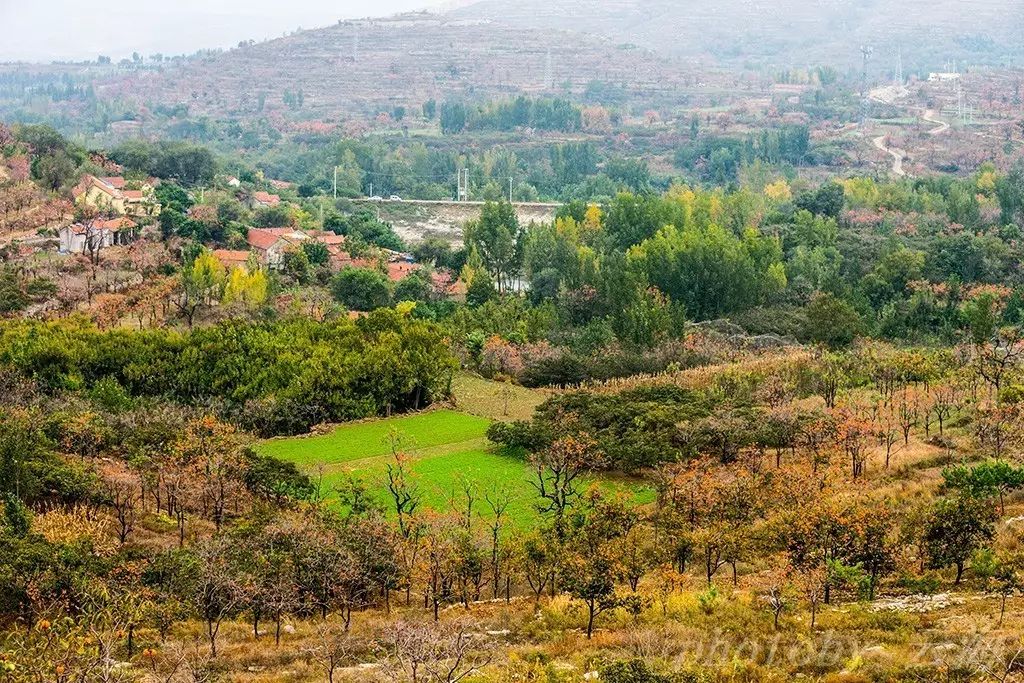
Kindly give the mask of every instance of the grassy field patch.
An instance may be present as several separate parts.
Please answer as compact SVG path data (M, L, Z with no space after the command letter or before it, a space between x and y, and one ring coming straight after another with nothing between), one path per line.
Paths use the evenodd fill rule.
M487 419L472 415L446 410L439 410L425 413L343 425L328 434L306 437L275 439L264 443L260 448L263 453L294 462L303 467L315 466L319 464L330 465L391 455L391 434L399 437L401 450L410 452L445 445L483 439L489 424Z
M390 505L385 486L386 468L392 461L391 440L396 434L402 445L400 449L411 457L411 470L421 493L424 507L435 510L447 510L452 499L462 506L464 482L468 482L477 493L474 511L488 514L483 494L504 489L510 497L509 518L513 525L523 529L537 519L536 498L530 466L522 459L493 452L485 434L490 421L478 416L447 410L344 425L325 435L269 440L260 446L261 452L294 462L312 475L323 474L321 484L323 495L329 500L337 497L336 490L348 477L355 477L367 483L377 500L386 506ZM654 501L654 491L648 482L633 478L598 476L588 478L583 486L596 485L607 491L626 491L639 505Z

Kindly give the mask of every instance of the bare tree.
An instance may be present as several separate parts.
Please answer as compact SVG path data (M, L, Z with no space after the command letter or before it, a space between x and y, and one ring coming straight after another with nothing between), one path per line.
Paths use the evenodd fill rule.
M340 628L336 625L326 622L322 622L316 626L316 640L304 649L309 660L325 675L327 683L334 683L335 675L339 668L354 663L356 654L362 646L348 632L347 628Z
M565 539L565 520L568 510L580 499L580 477L597 464L598 458L593 442L588 436L584 435L578 438L568 436L558 440L548 448L532 457L530 462L534 475L533 484L541 500L538 506L540 513L552 515L556 535L560 541Z
M193 592L193 601L197 611L205 622L211 657L217 657L217 637L223 620L235 613L242 602L244 593L233 562L234 544L230 539L220 536L208 540L198 545L195 550L198 562L198 571Z
M399 621L391 627L386 643L388 664L387 671L393 680L414 683L457 683L468 678L489 664L493 656L493 649L488 643L482 642L468 632L468 625L463 622L448 624L432 624L428 622Z
M511 500L510 491L505 487L497 487L487 492L484 497L491 511L492 519L489 529L491 533L491 559L492 581L492 597L496 599L498 595L501 564L501 532L504 524L503 520Z
M106 482L106 493L110 504L114 511L117 524L117 532L119 541L122 545L126 543L135 526L137 520L138 510L141 504L141 488L136 476L129 474L118 474L110 477Z

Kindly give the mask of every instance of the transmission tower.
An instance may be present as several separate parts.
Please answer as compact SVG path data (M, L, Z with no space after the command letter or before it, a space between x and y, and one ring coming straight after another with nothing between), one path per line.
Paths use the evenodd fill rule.
M957 78L956 81L957 108L958 116L962 124L966 123L964 101L964 96L961 79Z
M544 90L550 90L553 86L553 78L552 55L551 50L549 46L546 53L544 84Z
M358 24L354 24L354 29L352 51L352 62L358 62L359 52L359 28Z
M903 85L905 81L904 80L903 66L902 51L901 46L898 50L897 59L897 63L894 82L898 85Z
M869 46L861 46L863 61L861 93L861 108L860 123L862 127L865 124L870 111L867 83L868 79L868 73L867 69L869 60L873 53L873 48Z

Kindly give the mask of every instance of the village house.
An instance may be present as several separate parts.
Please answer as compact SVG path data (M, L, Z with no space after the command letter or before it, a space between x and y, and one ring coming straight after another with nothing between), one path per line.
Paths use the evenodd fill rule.
M247 241L250 247L256 254L260 263L270 269L275 270L283 267L285 253L290 249L301 248L302 243L312 239L308 234L293 228L250 228L247 235Z
M216 249L211 253L221 264L226 270L231 271L238 267L243 267L248 268L249 262L252 252L243 250L238 250Z
M247 204L251 210L256 210L262 208L273 208L279 206L281 202L280 196L263 191L255 191L249 196Z
M101 212L139 218L146 217L157 217L160 213L161 207L154 197L154 189L151 183L143 183L136 189L129 189L126 180L122 177L99 177L88 175L74 190L75 203L80 206L88 206Z
M125 216L107 220L95 220L84 223L75 223L61 228L59 232L59 251L66 254L77 253L87 253L111 246L126 244L134 240L137 235L137 224Z

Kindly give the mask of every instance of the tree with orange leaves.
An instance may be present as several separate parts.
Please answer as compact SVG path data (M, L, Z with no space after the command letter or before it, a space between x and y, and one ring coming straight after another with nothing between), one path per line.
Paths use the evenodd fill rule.
M184 469L194 474L200 492L202 511L212 519L218 532L224 523L228 503L237 500L243 491L244 453L245 440L235 427L220 421L212 416L206 416L190 423L173 448L175 460L183 465Z
M851 465L852 478L856 479L863 476L873 432L871 421L866 419L853 409L846 407L837 411L837 422L836 439L838 444L847 457Z

